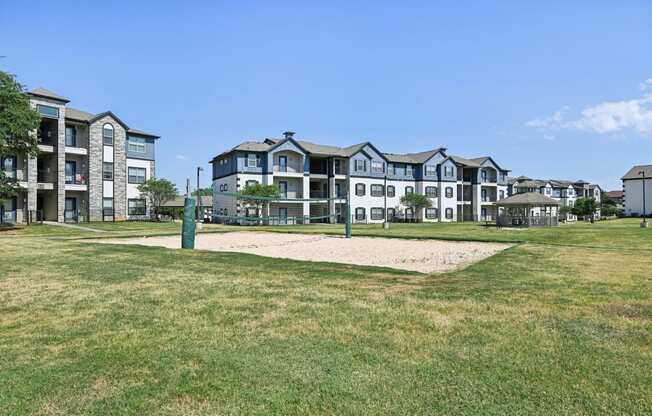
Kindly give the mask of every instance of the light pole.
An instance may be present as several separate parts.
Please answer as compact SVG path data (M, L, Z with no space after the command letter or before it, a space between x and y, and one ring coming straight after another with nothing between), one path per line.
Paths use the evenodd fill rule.
M200 219L201 200L200 191L200 174L203 170L203 168L201 167L197 167L197 199L196 216L196 220L199 221Z
M643 220L641 224L642 229L643 228L648 228L648 224L646 218L646 188L645 179L646 179L644 170L642 170L637 173L642 176L643 180L642 179L643 191Z

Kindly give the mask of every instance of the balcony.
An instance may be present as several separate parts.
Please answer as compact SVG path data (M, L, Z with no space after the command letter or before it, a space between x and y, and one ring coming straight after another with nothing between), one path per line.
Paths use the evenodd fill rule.
M74 175L66 175L65 182L65 191L87 191L87 184L85 176L80 174L76 174Z
M88 154L88 150L85 148L80 147L66 146L65 149L65 153L69 154L84 155L84 156Z

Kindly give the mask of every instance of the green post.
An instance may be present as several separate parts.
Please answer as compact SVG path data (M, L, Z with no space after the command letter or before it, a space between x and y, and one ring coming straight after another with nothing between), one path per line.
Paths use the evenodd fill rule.
M186 197L184 205L184 211L182 229L182 248L187 249L194 249L195 233L196 224L195 221L195 204L194 199Z
M352 231L351 218L351 208L349 203L347 199L346 210L345 233L345 238L351 238Z

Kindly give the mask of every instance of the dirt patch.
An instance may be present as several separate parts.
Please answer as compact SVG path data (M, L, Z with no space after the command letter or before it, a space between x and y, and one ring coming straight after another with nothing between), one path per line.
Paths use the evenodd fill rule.
M310 261L332 262L368 266L377 266L428 273L433 272L442 272L473 263L493 255L509 247L508 244L473 242L458 242L431 240L417 240L390 238L355 237L348 239L339 236L254 232L231 232L215 234L200 234L196 236L195 247L202 250L249 253L268 257ZM122 239L102 239L95 242L119 244L135 244L149 246L160 246L170 248L180 248L181 240L180 236L159 236Z

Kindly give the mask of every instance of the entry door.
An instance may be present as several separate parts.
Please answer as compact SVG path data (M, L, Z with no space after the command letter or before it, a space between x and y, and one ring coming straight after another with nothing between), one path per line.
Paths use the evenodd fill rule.
M77 217L77 199L75 198L65 198L65 209L64 216L66 221L76 221Z
M487 216L487 210L486 208L482 208L481 211L482 220L486 220Z
M279 208L279 223L282 224L287 224L287 219L288 215L287 208Z
M279 181L280 194L281 198L287 198L287 193L288 185L286 181L281 181L280 183Z
M68 161L66 162L65 163L65 177L66 183L72 184L75 183L76 169L76 162L74 161Z
M279 156L279 170L282 172L287 172L287 156Z
M341 185L340 183L336 183L335 185L336 197L340 198L342 196L341 193Z

